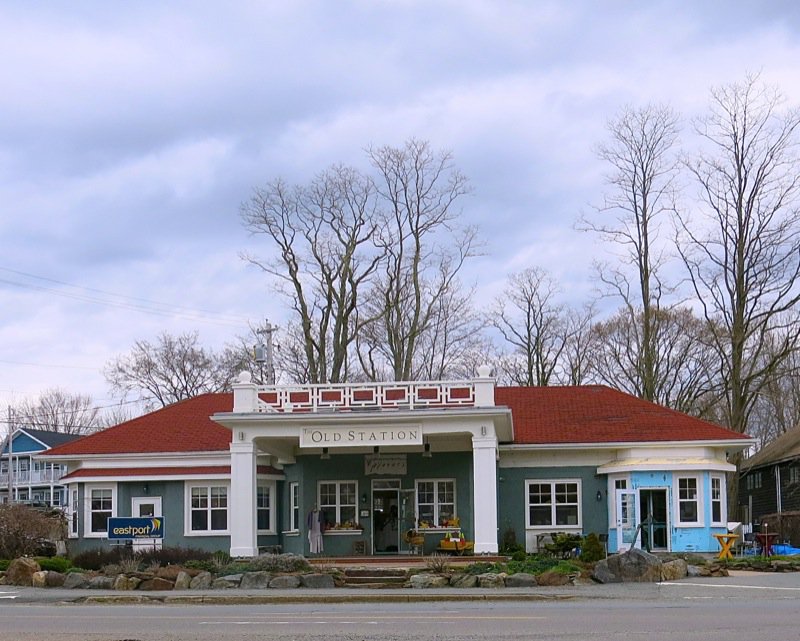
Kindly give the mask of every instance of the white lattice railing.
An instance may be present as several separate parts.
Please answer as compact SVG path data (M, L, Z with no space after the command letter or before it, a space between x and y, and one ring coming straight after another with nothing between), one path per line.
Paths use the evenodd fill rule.
M331 384L288 386L258 386L255 412L305 412L363 410L442 408L451 407L470 407L476 404L475 384L471 381L438 382L398 382L355 384Z

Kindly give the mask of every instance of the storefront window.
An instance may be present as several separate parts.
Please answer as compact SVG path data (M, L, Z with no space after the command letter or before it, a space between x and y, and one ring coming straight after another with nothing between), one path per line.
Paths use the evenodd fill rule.
M580 483L576 481L538 481L527 481L528 511L528 527L580 526Z
M419 527L456 527L455 479L436 479L434 480L423 480L417 481L417 501L418 523Z
M685 524L695 524L699 522L699 514L698 479L695 477L678 477L678 522Z
M108 520L113 514L113 490L109 488L91 489L90 494L90 531L93 533L106 533Z
M226 486L196 486L191 488L190 524L192 532L218 532L227 530L228 526L228 491Z
M259 485L257 488L257 495L256 499L257 507L257 529L260 531L272 531L272 485Z
M358 525L357 512L357 481L338 481L334 482L319 482L319 508L324 514L326 529L355 529Z

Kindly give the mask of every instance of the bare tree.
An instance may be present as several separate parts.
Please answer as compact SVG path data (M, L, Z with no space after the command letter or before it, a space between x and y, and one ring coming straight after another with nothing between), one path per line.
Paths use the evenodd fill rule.
M610 141L598 147L598 156L612 168L607 180L610 189L598 211L601 219L597 222L582 220L583 228L596 232L620 249L618 266L598 266L601 279L614 295L622 299L630 323L640 323L639 337L633 355L638 381L634 386L642 398L656 401L656 390L661 384L658 379L657 324L665 290L660 273L664 263L663 249L659 238L663 215L674 210L674 183L678 162L673 150L678 136L678 117L669 107L658 105L649 105L642 108L625 107L608 125Z
M593 323L595 316L595 310L593 304L589 303L578 309L568 309L566 315L566 340L562 353L558 379L561 384L574 386L587 384L592 381L592 371L594 359L594 345Z
M132 392L148 406L157 405L164 406L202 393L227 391L241 369L236 363L200 346L197 332L175 336L165 333L161 334L155 343L144 340L136 341L130 353L117 357L108 363L104 371L105 377L115 392L124 396Z
M716 357L709 345L709 325L684 306L656 311L653 326L657 331L653 336L655 369L653 373L656 386L653 390L653 401L668 407L699 416L706 416L717 399L718 387ZM640 316L631 321L629 310L623 307L614 317L594 325L591 366L593 378L642 398L642 381L639 368L643 322Z
M277 251L277 256L264 261L245 255L247 260L275 278L279 284L278 290L292 306L300 335L306 378L311 383L340 382L347 380L351 347L362 328L372 320L358 313L361 296L384 255L377 242L382 222L375 208L375 193L371 181L354 169L335 165L307 185L291 188L279 180L255 191L251 199L242 206L241 214L245 226L254 234L264 234Z
M468 192L467 180L453 165L451 153L433 151L427 141L410 140L401 148L387 146L368 149L368 155L377 174L374 184L383 208L387 211L387 225L381 238L386 256L365 309L367 317L378 319L360 345L359 357L368 376L376 376L384 366L395 380L407 380L442 369L441 364L449 358L441 351L437 366L423 356L433 343L453 349L458 333L448 324L456 322L454 306L463 308L469 299L461 294L458 276L467 259L475 255L477 247L475 228L459 227L457 201ZM469 330L461 334L467 338L474 333ZM430 331L436 336L425 336Z
M797 110L780 110L783 99L777 90L764 86L757 76L748 76L744 82L712 90L710 114L695 125L709 149L687 164L700 189L701 198L694 212L680 215L680 235L677 244L692 285L708 321L718 328L711 336L720 364L728 425L737 432L746 432L754 403L784 362L797 349L800 327L796 314L800 293L800 213L798 209L798 129L800 114Z
M37 399L21 401L9 409L10 422L9 432L19 428L26 428L70 434L85 434L95 431L103 425L98 408L94 406L90 395L74 394L58 388L44 391Z
M511 356L503 360L508 378L517 385L532 386L548 386L557 370L568 340L568 323L564 305L555 301L559 291L549 272L541 268L530 268L509 277L507 286L502 295L496 299L494 309L490 316L490 321L512 348Z

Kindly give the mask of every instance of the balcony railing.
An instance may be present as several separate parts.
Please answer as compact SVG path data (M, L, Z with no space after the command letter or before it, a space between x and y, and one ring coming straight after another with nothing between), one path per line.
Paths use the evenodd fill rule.
M356 384L328 384L278 387L274 386L258 386L256 412L313 412L359 410L413 409L475 406L475 390L473 382L428 382L422 383L394 382L390 383Z
M21 485L28 485L47 484L57 482L66 473L61 470L31 470L15 472L12 475L12 483L14 486ZM4 486L8 486L9 480L8 473L2 473L0 476L0 487Z
M310 413L343 412L362 410L405 410L483 407L494 406L494 379L490 377L490 368L482 365L475 379L464 381L406 381L362 383L289 385L285 386L259 386L253 383L249 373L243 372L234 386L234 413Z

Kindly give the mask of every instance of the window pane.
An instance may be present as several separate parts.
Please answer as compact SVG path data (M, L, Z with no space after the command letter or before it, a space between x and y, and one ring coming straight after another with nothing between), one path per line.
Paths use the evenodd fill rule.
M682 501L680 504L680 520L683 522L697 522L697 506L696 502L692 501Z
M418 503L432 504L434 501L434 483L430 482L422 482L418 484Z
M577 525L578 521L578 510L577 506L572 505L570 506L556 506L556 525Z
M340 501L342 505L356 505L356 487L355 483L342 483L340 486L340 495L341 499Z
M227 530L227 510L217 509L211 509L211 530Z
M259 509L257 513L257 528L260 530L270 530L270 511L266 509Z
M270 488L268 487L261 486L257 488L257 507L262 508L270 508Z
M552 516L550 506L544 507L531 506L529 509L530 517L530 525L535 526L552 525Z
M348 522L355 523L356 519L356 508L352 506L343 506L340 511L340 523L344 524L344 523Z
M211 508L222 508L227 507L227 489L223 487L211 487L211 500L210 504Z
M434 509L432 505L419 505L418 508L419 518L420 522L426 521L430 526L435 526L434 517Z
M191 529L194 531L204 531L208 530L208 512L204 510L192 510L191 515Z
M324 516L324 522L327 528L329 527L337 522L336 511L334 507L321 507L321 511Z
M715 501L712 504L712 520L715 522L721 522L721 502Z
M192 491L192 495L191 499L192 503L192 508L196 509L201 508L208 508L208 499L207 488L203 488L193 487L191 491Z
M104 512L93 512L91 516L91 528L92 532L103 532L107 531L107 525L109 516L110 518L110 513Z

